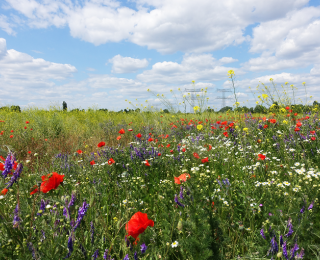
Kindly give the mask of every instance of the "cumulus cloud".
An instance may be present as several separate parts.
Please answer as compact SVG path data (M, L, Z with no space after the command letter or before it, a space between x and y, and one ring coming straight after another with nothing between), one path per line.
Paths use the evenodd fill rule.
M148 66L148 62L147 59L136 59L129 57L122 57L121 55L117 55L113 57L114 58L108 60L108 62L113 64L112 68L112 72L115 73L133 73L140 69L144 68Z
M238 59L235 59L231 57L224 57L218 60L223 64L230 63L232 63L238 61Z
M85 1L83 5L69 1L55 1L40 3L34 0L6 0L11 7L24 15L27 19L27 24L33 28L46 28L53 25L59 28L68 25L70 29L70 34L74 37L92 43L96 46L109 42L116 42L127 40L141 46L146 46L150 49L154 49L164 54L173 53L177 51L190 52L205 52L217 50L232 45L237 45L250 40L250 36L243 35L244 28L253 23L265 22L285 17L290 11L303 7L309 0L271 0L258 2L254 0L236 0L214 1L201 0L197 1L171 0L135 1L137 11L122 5L117 1L97 0Z

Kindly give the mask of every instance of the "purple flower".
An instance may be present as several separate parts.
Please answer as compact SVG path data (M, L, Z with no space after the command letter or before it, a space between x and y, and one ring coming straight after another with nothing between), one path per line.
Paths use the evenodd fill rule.
M184 199L183 194L183 186L181 186L180 189L180 194L179 195L181 199Z
M276 237L274 236L271 240L271 250L272 254L276 254L278 251L278 246L276 242Z
M305 210L305 206L303 206L300 211L301 214L303 214Z
M76 198L75 194L73 193L72 192L70 203L68 204L68 208L69 208L74 205Z
M65 258L65 259L70 257L72 252L73 252L73 245L72 236L70 236L68 240L68 242L67 246L69 251L66 257Z
M79 226L81 221L85 215L89 206L90 205L85 202L87 201L84 201L83 204L83 206L79 208L78 215L74 228L74 230Z
M15 173L14 171L12 178L11 176L11 180L7 183L6 182L7 186L6 189L7 187L7 189L11 187L12 187L13 184L18 181L19 176L20 178L20 173L22 172L23 166L20 162L17 167Z
M3 178L6 178L8 174L12 170L15 159L15 157L13 153L11 152L9 152L4 165L5 170L2 172Z
M99 249L97 249L92 256L93 258L93 260L95 260L99 257L98 253L99 255Z
M32 255L33 259L38 259L36 257L35 250L32 243L30 241L28 244L28 248Z
M260 235L265 239L266 239L264 232L264 231L263 227L260 231Z
M304 249L302 248L300 252L296 257L298 259L303 259L304 253Z
M20 220L19 215L19 205L18 203L14 211L13 226L13 228L17 228L19 225Z
M134 260L138 260L137 252L135 252L134 255Z
M281 234L280 239L280 247L282 247L283 243L283 238Z
M174 200L179 206L184 207L184 204L183 204L179 202L177 194L176 193Z
M63 210L63 214L67 220L68 218L69 220L69 213L67 208L65 206Z
M290 260L291 259L293 259L297 250L299 249L299 246L296 244L298 243L296 243L293 248L292 248L290 252L291 256Z
M293 227L291 221L291 219L289 218L287 226L289 228L289 232L284 236L288 237L292 235L294 231L293 232Z
M45 208L46 204L44 200L42 199L41 198L40 209L41 210L43 211L41 212L45 211ZM42 216L42 213L37 213L38 216Z
M264 205L262 204L258 205L261 207Z
M124 258L123 260L130 260L129 257L128 253Z
M283 249L283 253L284 257L288 260L287 249L286 247L287 241L285 241L282 247Z
M147 248L147 247L144 242L141 246L141 253L144 254L146 252Z
M314 201L309 205L308 210L309 210L313 208Z

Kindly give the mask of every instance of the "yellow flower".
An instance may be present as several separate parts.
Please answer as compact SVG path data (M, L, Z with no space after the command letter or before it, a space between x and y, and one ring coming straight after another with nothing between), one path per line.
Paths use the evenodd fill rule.
M256 104L259 104L259 101L256 101Z
M204 127L201 125L197 125L197 129L200 130Z
M265 99L269 98L268 97L268 95L266 94L262 94L262 97Z
M307 83L304 82L301 84L305 85Z
M148 93L150 90L151 89L147 89Z
M287 120L283 120L284 125L285 124L288 124L288 121Z
M192 83L196 83L195 82L193 79Z
M236 102L235 105L238 106L241 104L238 102Z
M235 126L236 130L238 127L239 126Z
M270 81L273 81L273 78L270 78Z
M289 84L287 83L289 82L285 82L285 85Z
M243 128L243 131L248 132L248 128Z
M228 73L228 74L233 75L231 74L235 74L233 70L229 70Z
M195 110L193 111L197 111L201 109L200 108L199 106L195 106L193 109Z

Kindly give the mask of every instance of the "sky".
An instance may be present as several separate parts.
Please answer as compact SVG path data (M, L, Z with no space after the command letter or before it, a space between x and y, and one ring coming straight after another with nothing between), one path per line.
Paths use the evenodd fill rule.
M235 103L234 92L241 106L251 107L256 105L257 97L256 87L265 85L272 88L282 89L281 85L294 87L295 103L320 101L320 0L223 0L120 0L1 0L0 5L0 106L19 105L22 110L30 108L48 109L52 107L61 107L64 100L70 109L104 108L113 111L129 108L134 109L136 104L148 104L160 108L165 108L155 94L164 94L168 99L172 98L170 89L177 93L178 87L182 90L193 88L207 88L208 106L218 111L223 105L221 88L231 92L225 92L225 104L231 106ZM233 70L235 75L234 85L228 75L228 70Z

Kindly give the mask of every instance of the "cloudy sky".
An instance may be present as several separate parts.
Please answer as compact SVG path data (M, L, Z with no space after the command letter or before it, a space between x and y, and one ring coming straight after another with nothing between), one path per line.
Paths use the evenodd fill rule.
M272 87L270 77L279 89L286 82L295 86L296 103L300 102L297 98L320 101L320 6L318 0L227 0L221 1L213 0L64 0L1 0L0 5L0 106L11 105L18 105L22 108L35 107L47 109L51 106L62 106L62 102L66 101L69 109L105 108L116 111L130 107L126 99L141 104L147 99L156 106L159 102L147 89L170 97L170 90L191 88L194 79L196 88L208 87L209 106L220 109L222 104L220 89L230 89L232 85L227 75L229 70L234 70L236 75L235 82L236 92L241 105L254 106L256 100L249 88L255 89L261 82ZM235 102L232 93L226 93L226 105L231 105ZM306 81L306 90L301 83Z

